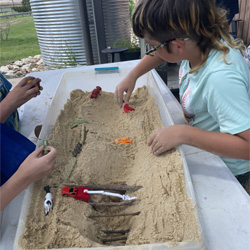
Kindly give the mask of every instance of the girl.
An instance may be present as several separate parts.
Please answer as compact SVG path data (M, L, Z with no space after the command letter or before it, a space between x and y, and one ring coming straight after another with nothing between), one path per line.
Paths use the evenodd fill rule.
M123 93L126 92L125 103L129 101L137 79L145 73L166 61L174 63L182 61L179 72L179 83L180 99L187 125L175 125L162 128L153 133L147 143L151 147L153 154L158 155L174 147L184 144L188 144L221 156L225 163L245 187L249 179L250 163L250 102L249 71L242 54L245 48L241 40L234 40L228 31L229 27L226 15L226 11L215 7L215 1L199 0L144 0L139 2L135 9L132 19L133 31L138 37L143 38L153 47L139 63L116 88L115 95L118 105L122 108L123 98Z

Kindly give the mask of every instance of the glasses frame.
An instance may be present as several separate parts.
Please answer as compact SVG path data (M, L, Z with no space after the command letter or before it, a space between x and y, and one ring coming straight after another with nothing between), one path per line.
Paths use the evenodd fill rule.
M175 39L171 39L166 41L155 47L154 47L151 49L145 52L145 55L154 56L155 54L154 52L158 51L157 50L162 48L168 44L166 43L168 43L175 40L179 40L184 41L189 40L189 38L173 38Z

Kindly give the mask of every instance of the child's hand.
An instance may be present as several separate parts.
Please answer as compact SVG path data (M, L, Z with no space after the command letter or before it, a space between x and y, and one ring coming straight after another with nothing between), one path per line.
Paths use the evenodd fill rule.
M38 95L40 95L40 91L43 89L40 85L41 79L32 77L25 77L20 81L14 89L10 91L10 92L6 97L8 100L9 106L10 104L13 108L13 110L17 109L19 107L34 97L35 97Z
M125 103L128 103L133 91L135 86L136 80L132 79L134 78L130 76L130 74L116 86L115 94L115 98L119 107L122 108L124 100L123 101L123 96L124 92L126 92L125 101Z
M43 145L29 155L23 162L18 169L10 179L0 187L0 211L15 197L24 190L27 186L36 181L48 175L52 168L54 164L57 153L55 148L48 145L49 153L43 156Z
M182 140L183 136L182 135L186 125L174 125L166 127L157 130L151 135L149 140L148 142L148 146L151 146L151 150L154 155L158 155L164 152L180 145L183 143Z
M29 155L23 162L18 169L17 172L21 178L22 177L28 184L30 184L48 175L52 169L57 155L57 153L56 149L50 146L47 146L48 151L49 150L48 154L44 155L43 154L44 147L42 146L41 146Z

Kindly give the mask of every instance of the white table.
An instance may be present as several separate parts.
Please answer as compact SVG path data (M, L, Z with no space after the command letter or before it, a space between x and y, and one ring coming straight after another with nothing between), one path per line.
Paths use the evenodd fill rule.
M231 173L220 158L214 155L190 146L182 146L188 165L195 193L199 216L204 235L205 243L208 250L250 250L250 197ZM27 137L33 140L34 134L33 130L36 125L43 124L57 87L64 72L78 70L78 68L73 69L68 69L48 71L32 73L31 75L42 79L42 85L44 89L39 97L31 100L20 108L20 132ZM2 214L0 249L7 250L12 250L23 197L23 192L10 203L4 210ZM165 85L163 81L159 80L162 82L159 86L165 101L172 112L172 117L175 124L183 124L184 122L180 105ZM113 66L118 66L122 63L118 62L119 63L107 64ZM154 70L155 77L159 77ZM133 62L135 65L138 61Z

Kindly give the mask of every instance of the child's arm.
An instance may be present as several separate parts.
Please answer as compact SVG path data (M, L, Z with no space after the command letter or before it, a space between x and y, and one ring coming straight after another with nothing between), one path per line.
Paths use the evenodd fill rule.
M42 87L32 87L36 84L40 83L41 80L38 78L30 77L26 77L20 81L14 89L10 91L6 97L0 102L0 111L1 109L0 116L0 122L3 123L6 121L12 112L28 101L32 98L38 96L36 95L40 95L40 91L42 90ZM29 83L27 81L31 80Z
M234 135L226 133L214 132L204 130L194 127L186 125L173 125L158 130L152 134L148 142L148 146L151 146L153 154L158 155L170 149L178 146L182 144L187 144L218 155L224 157L240 159L250 160L250 129L244 131L240 133Z
M150 56L144 56L143 58L137 66L119 83L116 88L115 93L115 97L119 106L122 107L123 103L123 96L124 92L126 92L125 101L127 104L129 100L134 89L136 81L139 77L156 67L160 65L165 61L162 59L156 54L156 55L152 57Z
M43 156L43 146L41 146L32 153L26 158L12 177L5 183L0 187L0 211L13 199L20 193L29 185L34 182L48 175L52 168L54 164L56 158L57 152L55 148L48 146L49 153Z

